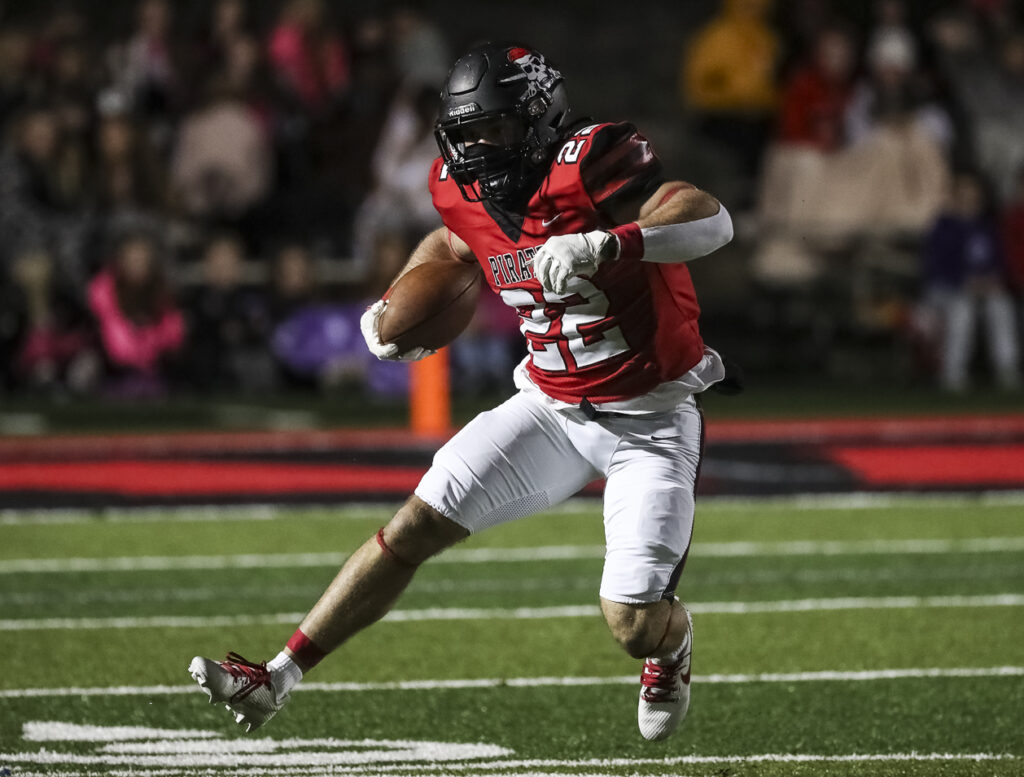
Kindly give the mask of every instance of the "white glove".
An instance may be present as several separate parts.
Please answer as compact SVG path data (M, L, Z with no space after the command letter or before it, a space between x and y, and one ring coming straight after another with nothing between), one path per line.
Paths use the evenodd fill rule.
M397 344L391 343L385 344L380 341L379 330L379 322L388 303L384 300L378 300L363 313L360 320L360 328L369 350L376 357L380 360L395 361L416 361L436 353L436 351L420 347L414 348L404 353L399 354Z
M566 289L570 278L579 275L592 275L604 260L615 258L619 249L617 237L600 229L586 233L577 233L555 236L548 239L536 253L533 259L533 273L544 289L559 294L563 293Z

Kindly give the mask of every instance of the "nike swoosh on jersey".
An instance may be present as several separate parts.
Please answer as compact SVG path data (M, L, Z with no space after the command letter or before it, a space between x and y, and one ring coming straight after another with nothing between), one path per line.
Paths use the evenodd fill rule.
M556 221L564 214L558 213L550 219L546 219L542 220L542 227L546 228L553 224Z

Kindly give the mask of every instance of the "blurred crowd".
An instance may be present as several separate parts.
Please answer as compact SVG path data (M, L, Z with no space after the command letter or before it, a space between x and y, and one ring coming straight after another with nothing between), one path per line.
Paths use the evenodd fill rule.
M367 301L377 298L420 237L440 224L427 190L426 172L436 153L432 130L437 91L455 52L423 4L397 5L344 20L324 0L214 0L208 3L137 0L122 26L101 23L92 4L58 0L0 16L0 391L155 396L171 391L253 391L350 385L376 393L403 393L406 366L376 363L362 346L357 320ZM755 292L750 312L761 330L778 335L777 350L806 366L836 325L831 299L842 296L865 327L900 333L921 373L953 391L968 386L979 333L985 336L996 382L1007 389L1018 387L1024 252L1024 22L1004 0L957 0L925 4L878 0L869 19L851 19L829 0L722 0L718 14L700 29L686 31L679 82L693 143L720 154L719 180L700 181L733 209ZM514 320L485 294L480 314L454 350L458 390L473 392L503 386L519 347Z
M726 150L739 184L732 201L744 211L741 222L751 240L750 266L760 327L778 336L770 358L803 362L826 359L847 316L861 333L882 330L906 343L912 372L955 392L969 386L980 320L995 383L1006 390L1020 388L1021 303L1024 296L1024 24L1020 7L1003 0L964 0L926 4L887 0L861 4L868 14L856 27L825 0L804 0L775 4L767 0L723 0L719 14L697 33L683 55L680 82L684 103L693 114L701 143Z
M432 132L434 101L453 55L436 27L412 6L395 5L340 26L323 0L175 2L139 0L119 31L86 3L58 2L8 6L0 22L0 389L152 396L171 390L268 390L352 381L383 391L402 391L403 372L370 363L357 330L363 301L378 296L419 237L439 223L427 193L426 172L435 154Z

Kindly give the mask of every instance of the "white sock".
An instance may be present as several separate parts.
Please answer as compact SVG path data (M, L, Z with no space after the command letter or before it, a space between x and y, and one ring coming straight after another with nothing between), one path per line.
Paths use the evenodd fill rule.
M680 649L677 649L674 653L669 656L658 658L651 658L649 659L651 663L659 666L664 666L671 665L677 662L679 657L681 654L681 645Z
M279 697L288 694L293 687L299 683L303 675L302 671L289 655L282 651L275 658L268 662L267 667L272 672L271 679L272 684Z

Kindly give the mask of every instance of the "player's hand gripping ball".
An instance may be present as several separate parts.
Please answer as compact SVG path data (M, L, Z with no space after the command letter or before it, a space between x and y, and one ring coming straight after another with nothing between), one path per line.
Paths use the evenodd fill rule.
M610 233L600 230L590 232L561 235L549 238L537 252L533 259L533 268L535 276L545 290L560 294L565 292L570 278L580 275L592 275L602 262L616 257L619 250L618 239Z
M361 328L369 350L381 360L414 361L429 356L455 339L467 326L475 313L482 284L482 272L478 265L457 261L428 261L415 267L397 281L383 300L376 302L362 315Z
M369 307L362 315L360 321L361 332L371 353L380 360L395 361L416 361L430 355L435 352L424 348L414 348L402 354L397 344L382 342L379 331L380 322L388 303L382 298Z

